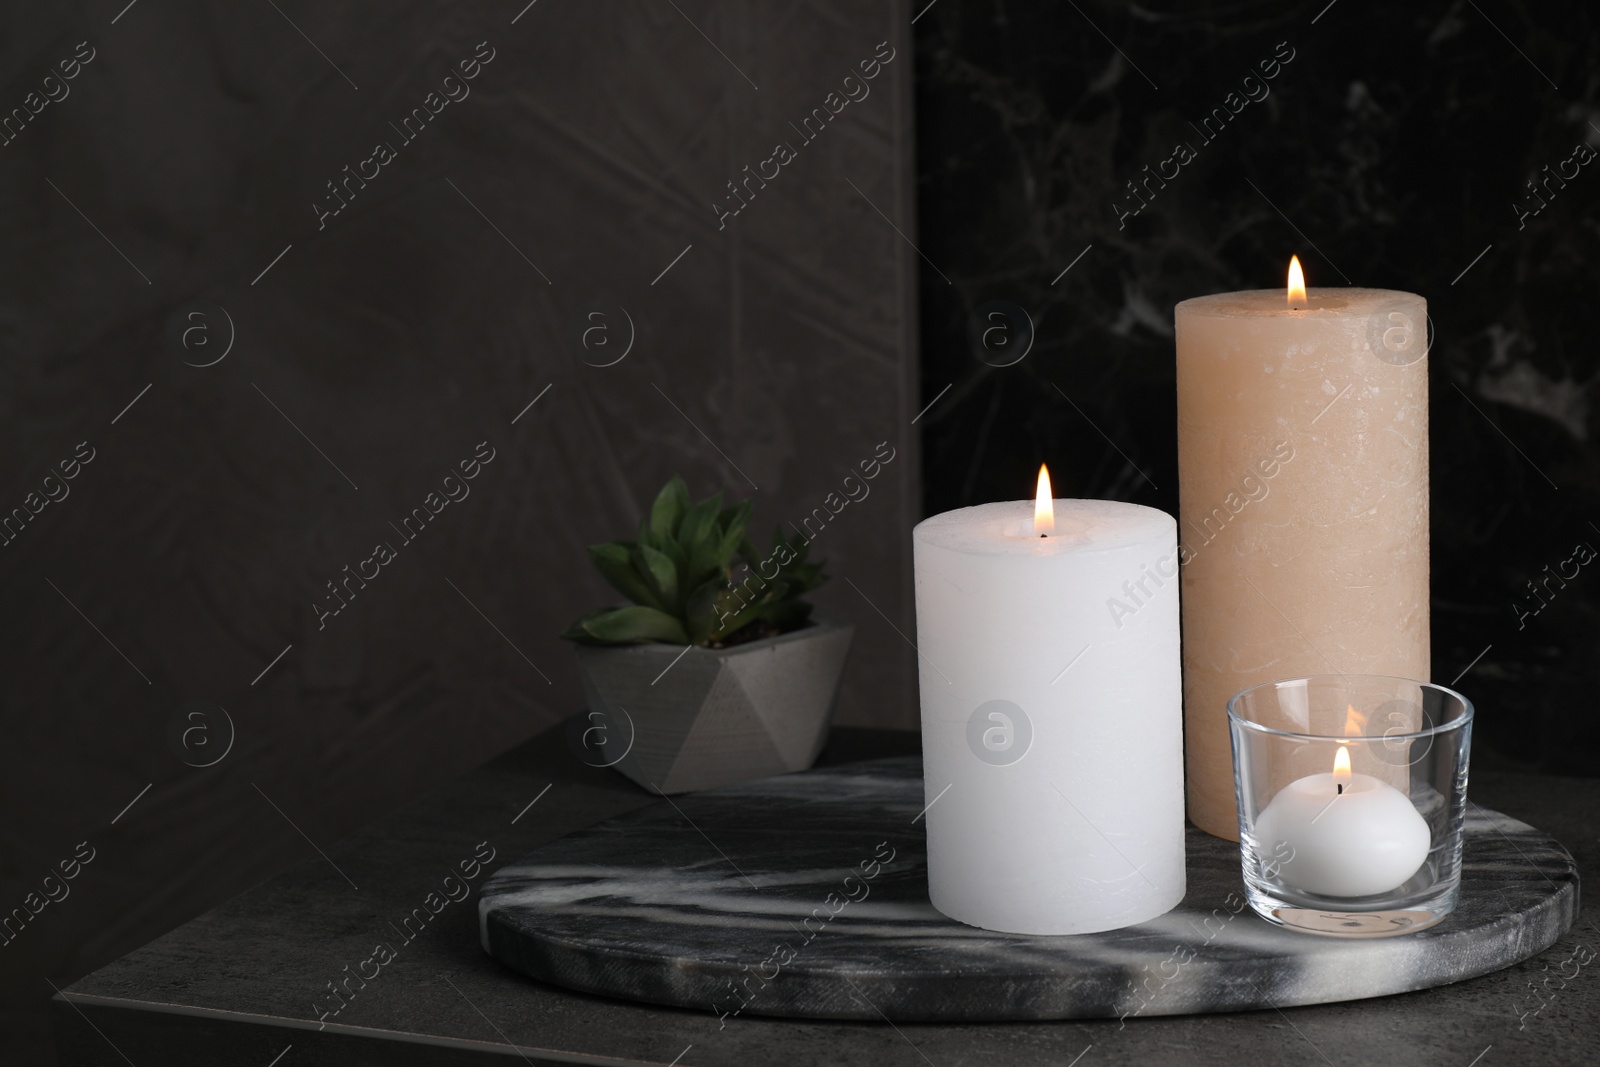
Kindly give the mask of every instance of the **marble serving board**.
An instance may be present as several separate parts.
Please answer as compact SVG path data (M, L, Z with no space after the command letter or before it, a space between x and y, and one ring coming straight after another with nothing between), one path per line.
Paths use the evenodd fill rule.
M485 883L479 905L482 945L500 963L534 978L590 993L734 1015L910 1021L992 1021L1144 1016L1245 1010L1367 998L1447 984L1509 966L1547 949L1574 923L1580 894L1576 865L1558 841L1504 815L1469 806L1461 903L1450 917L1426 931L1391 938L1345 941L1286 931L1257 918L1244 901L1237 845L1189 829L1187 897L1161 918L1113 932L1067 936L1000 935L949 920L927 902L921 760L901 757L798 773L666 800L564 837L503 868Z

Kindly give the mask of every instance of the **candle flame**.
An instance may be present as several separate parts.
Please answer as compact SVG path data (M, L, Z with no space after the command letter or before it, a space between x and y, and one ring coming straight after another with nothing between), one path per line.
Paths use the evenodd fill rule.
M1035 533L1041 536L1046 536L1054 532L1053 495L1047 467L1041 464L1037 485L1034 524Z
M1307 302L1307 295L1303 271L1297 255L1292 255L1288 270L1287 293L1287 303L1292 308L1304 306Z
M1349 785L1352 775L1351 762L1348 750L1345 746L1340 746L1336 755L1332 774L1336 785L1341 788Z

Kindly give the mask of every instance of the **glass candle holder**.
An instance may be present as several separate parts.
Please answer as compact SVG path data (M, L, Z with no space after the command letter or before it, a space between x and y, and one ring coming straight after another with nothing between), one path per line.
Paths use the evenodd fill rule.
M1243 879L1255 913L1275 924L1326 936L1369 938L1413 932L1437 923L1454 909L1459 892L1472 710L1469 700L1445 687L1397 678L1351 675L1314 677L1260 684L1233 696L1227 707L1233 747Z

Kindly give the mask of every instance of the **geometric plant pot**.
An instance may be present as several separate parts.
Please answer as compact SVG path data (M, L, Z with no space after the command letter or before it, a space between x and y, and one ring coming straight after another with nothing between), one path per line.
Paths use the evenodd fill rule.
M603 713L609 722L631 724L631 742L624 755L606 762L653 793L679 794L808 769L825 744L854 625L816 622L799 630L719 650L654 643L615 647L576 646L578 665L589 711Z

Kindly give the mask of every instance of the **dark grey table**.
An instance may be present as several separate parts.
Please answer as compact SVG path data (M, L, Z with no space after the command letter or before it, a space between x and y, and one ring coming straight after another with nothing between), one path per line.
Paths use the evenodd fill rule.
M1441 989L1336 1005L1224 1015L1034 1024L904 1025L808 1022L741 1017L724 1025L709 1011L657 1008L584 995L526 980L493 962L479 948L475 893L490 870L564 833L651 802L651 797L618 775L579 764L554 730L338 843L318 842L324 852L72 985L53 1005L63 1065L311 1065L516 1063L739 1065L764 1063L854 1065L1027 1065L1296 1064L1497 1067L1502 1064L1591 1065L1600 1057L1600 931L1592 906L1559 944L1525 965ZM1472 780L1473 799L1552 832L1572 850L1586 879L1600 875L1600 846L1593 828L1600 811L1600 781L1484 774ZM915 734L839 729L823 759L829 763L916 752ZM474 893L457 901L464 863ZM392 958L373 962L380 941L394 950ZM486 841L495 859L473 869Z

